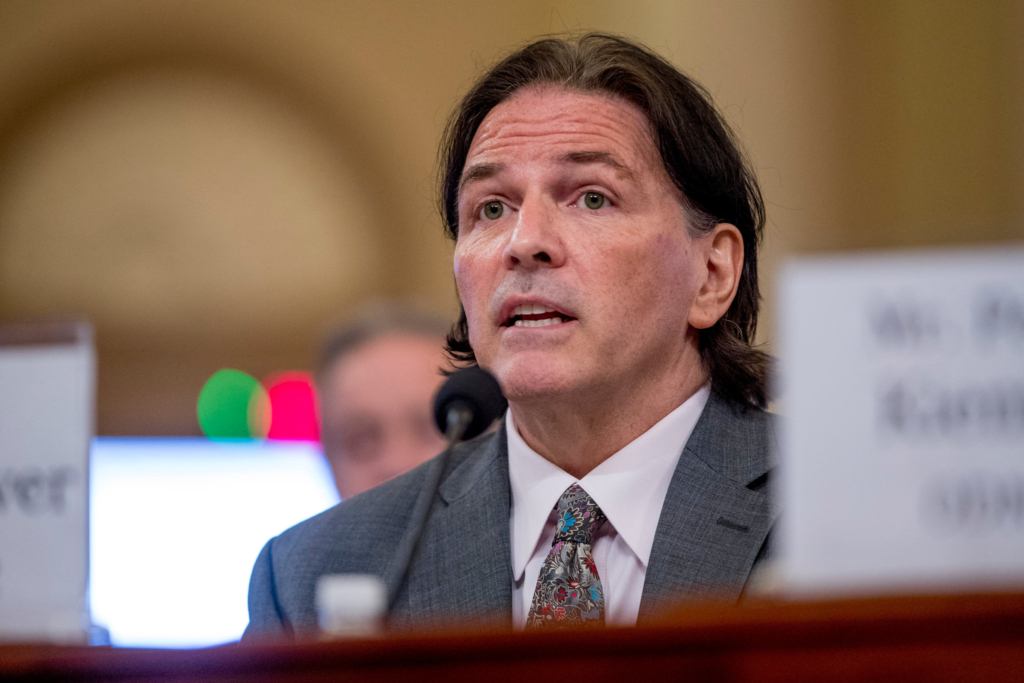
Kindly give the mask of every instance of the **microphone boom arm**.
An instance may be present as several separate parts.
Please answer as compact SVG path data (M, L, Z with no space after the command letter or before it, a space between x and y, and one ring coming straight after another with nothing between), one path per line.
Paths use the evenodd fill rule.
M413 518L405 538L409 540L401 546L395 561L393 579L390 583L386 614L389 622L402 588L405 584L412 562L418 550L426 523L432 512L443 475L447 469L455 446L463 437L473 418L473 411L461 401L450 406L447 412L446 448L436 460L431 470L422 496L413 512Z

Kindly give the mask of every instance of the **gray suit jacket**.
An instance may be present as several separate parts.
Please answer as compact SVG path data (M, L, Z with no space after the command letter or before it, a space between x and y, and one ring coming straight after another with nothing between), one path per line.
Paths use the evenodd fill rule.
M646 574L638 622L643 623L662 610L687 599L738 601L754 565L765 557L774 516L769 473L774 461L775 439L771 418L762 411L738 407L713 392L680 458L664 502ZM471 623L510 626L513 583L510 546L510 489L505 428L458 446L442 479L439 496L396 609L396 623L420 627L449 627ZM242 639L309 635L316 631L315 584L319 575L335 573L370 573L382 576L390 587L396 580L391 562L399 545L410 542L407 530L415 506L425 504L423 485L437 458L393 480L353 498L286 531L266 544L255 564L249 588L249 625Z

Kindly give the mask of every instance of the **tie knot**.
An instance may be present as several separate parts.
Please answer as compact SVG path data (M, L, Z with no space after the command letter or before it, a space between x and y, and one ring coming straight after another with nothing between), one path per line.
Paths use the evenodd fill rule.
M557 517L555 542L570 542L591 544L593 537L608 519L589 495L577 484L573 484L562 495L557 504Z

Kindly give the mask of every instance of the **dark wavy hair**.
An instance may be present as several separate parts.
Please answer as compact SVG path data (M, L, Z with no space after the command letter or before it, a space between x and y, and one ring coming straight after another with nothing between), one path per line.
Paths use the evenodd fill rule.
M440 207L447 235L454 240L458 235L458 193L460 180L474 135L488 113L518 90L533 84L551 84L571 90L615 95L641 109L650 123L666 172L681 193L689 229L694 236L705 234L722 222L734 224L743 236L744 262L736 296L725 315L710 328L699 331L700 356L716 393L744 405L762 408L768 403L767 378L769 355L752 345L760 306L757 270L757 252L765 221L764 204L756 178L733 135L705 89L652 51L621 37L599 33L590 33L572 39L546 38L532 42L499 62L479 79L453 112L443 135L440 150ZM447 353L459 365L476 363L469 339L465 308L447 339Z

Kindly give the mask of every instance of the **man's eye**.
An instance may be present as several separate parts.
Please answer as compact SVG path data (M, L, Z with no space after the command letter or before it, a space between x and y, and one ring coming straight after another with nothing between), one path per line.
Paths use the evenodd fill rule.
M597 210L605 206L607 200L603 194L596 192L588 192L582 197L582 202L585 207L592 210Z
M487 220L495 220L503 216L504 206L500 201L493 201L485 204L482 208L480 214L480 218Z

